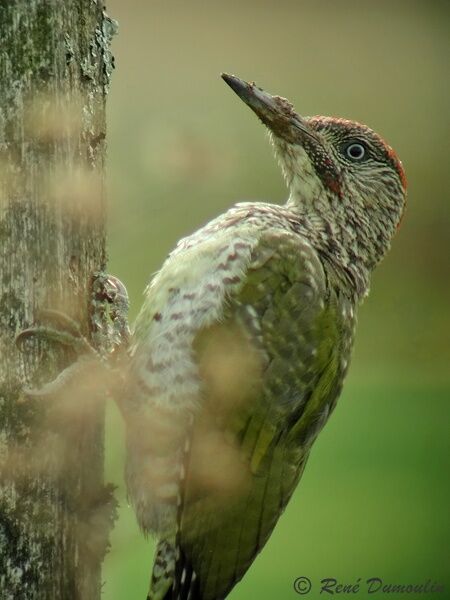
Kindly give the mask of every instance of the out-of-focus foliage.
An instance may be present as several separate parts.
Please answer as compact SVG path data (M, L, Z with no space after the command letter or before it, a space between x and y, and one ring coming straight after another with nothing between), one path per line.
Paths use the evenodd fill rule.
M446 67L449 10L446 2L386 1L259 1L229 2L108 0L109 13L120 22L120 33L114 42L117 68L108 102L110 270L127 284L132 300L131 317L136 316L145 284L177 241L238 200L258 199L282 202L287 194L262 126L218 77L221 70L235 73L293 101L299 113L346 116L367 123L385 137L402 158L409 182L408 209L392 251L373 279L373 291L361 309L353 362L338 408L318 440L298 490L261 556L230 597L236 600L296 597L291 584L298 575L310 576L316 591L319 579L332 576L349 583L375 576L392 583L417 583L448 578L449 414L449 320L448 233L450 226L448 203L448 78ZM132 511L126 503L123 481L123 433L116 409L111 406L107 436L108 477L120 486L121 511L104 572L106 600L145 597L154 547L139 534Z

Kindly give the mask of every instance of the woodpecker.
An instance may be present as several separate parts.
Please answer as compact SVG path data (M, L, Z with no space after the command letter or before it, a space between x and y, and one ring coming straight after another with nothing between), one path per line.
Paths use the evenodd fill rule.
M191 235L181 240L146 289L144 302L132 334L124 411L127 423L127 487L140 527L158 538L148 600L223 600L246 572L271 533L301 477L313 443L335 407L348 368L353 340L357 306L368 293L371 273L385 255L402 217L406 199L406 181L402 166L393 150L369 127L343 118L299 116L288 102L234 76L223 73L223 79L266 126L290 194L284 206L257 202L239 203Z

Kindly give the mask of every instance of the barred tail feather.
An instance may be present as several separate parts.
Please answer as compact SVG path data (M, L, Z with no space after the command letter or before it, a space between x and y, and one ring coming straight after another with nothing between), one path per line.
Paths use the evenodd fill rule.
M203 596L200 590L199 581L191 565L182 552L177 561L176 556L177 553L174 545L166 540L161 540L158 544L153 569L149 593L146 600L203 600Z
M147 600L172 600L173 596L173 589L175 573L176 557L176 549L173 543L165 539L158 541L153 568L149 592L147 596Z
M176 562L175 575L173 589L173 597L168 596L165 600L203 600L203 596L200 589L199 580L190 562L180 548L179 550L179 555Z

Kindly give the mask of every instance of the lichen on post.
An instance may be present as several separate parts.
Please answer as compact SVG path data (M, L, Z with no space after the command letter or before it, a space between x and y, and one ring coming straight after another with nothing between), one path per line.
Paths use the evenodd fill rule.
M59 310L79 323L83 333L95 343L95 336L89 314L92 273L105 269L105 209L103 172L105 159L105 102L114 63L109 46L116 24L105 14L103 4L92 0L51 1L47 0L0 0L0 463L0 598L5 599L77 598L87 600L100 598L102 563L116 506L110 488L103 481L103 456L104 398L100 387L85 379L66 391L62 397L37 399L26 396L24 386L40 386L76 359L71 349L39 339L28 339L20 350L14 340L20 331L39 321L40 311L49 308Z

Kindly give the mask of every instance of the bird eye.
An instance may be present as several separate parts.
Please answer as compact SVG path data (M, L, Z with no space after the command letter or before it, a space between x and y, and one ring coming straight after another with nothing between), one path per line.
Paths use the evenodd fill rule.
M366 155L366 147L362 143L358 142L352 142L344 147L344 151L347 157L354 161L359 161L363 159Z

